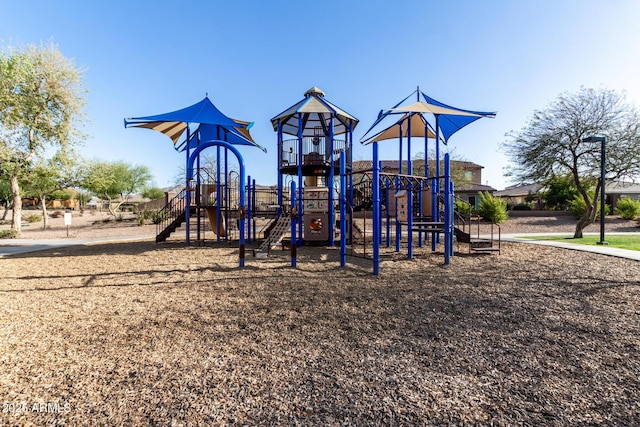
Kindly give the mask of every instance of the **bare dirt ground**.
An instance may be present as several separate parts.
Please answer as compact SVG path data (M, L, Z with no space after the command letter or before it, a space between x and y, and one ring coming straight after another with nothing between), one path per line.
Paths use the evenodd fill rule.
M125 212L123 221L116 221L105 212L99 212L87 211L81 214L75 210L72 214L72 223L69 227L69 238L84 239L94 239L129 236L156 235L156 226L147 221L143 227L139 225L134 214ZM60 239L67 238L67 229L63 217L57 218L49 218L48 228L44 230L42 221L34 223L29 223L23 220L33 213L40 214L40 211L25 210L23 214L22 232L19 238L36 240L49 239ZM8 220L0 226L0 230L9 229L11 215L8 215ZM0 239L0 244L4 243Z
M347 268L339 268L337 249L305 247L298 250L298 269L291 269L285 252L275 251L266 261L247 257L245 269L238 269L238 249L225 245L188 248L178 241L160 245L150 240L84 245L1 258L0 297L0 425L541 425L637 425L640 418L640 263L596 254L518 243L503 243L501 255L458 255L445 267L441 253L418 252L412 261L403 254L384 253L380 277L372 277L370 261L349 257ZM555 231L572 231L571 223L539 224L540 218L532 218L512 232ZM633 222L616 222L613 226L638 231Z

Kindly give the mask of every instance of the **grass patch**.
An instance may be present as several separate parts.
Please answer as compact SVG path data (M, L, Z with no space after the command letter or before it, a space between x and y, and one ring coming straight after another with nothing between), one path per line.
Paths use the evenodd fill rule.
M568 235L526 236L521 237L525 239L545 241L555 241L579 244L590 245L596 246L600 239L600 235L587 235L582 238L574 239L572 235L566 234ZM605 240L610 247L640 251L640 235L630 235L616 234L606 235L605 233Z

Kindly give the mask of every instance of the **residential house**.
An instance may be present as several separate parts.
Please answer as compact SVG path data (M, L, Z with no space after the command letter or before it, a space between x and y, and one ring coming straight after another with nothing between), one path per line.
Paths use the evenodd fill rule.
M507 187L504 190L496 191L493 195L501 198L505 201L509 207L530 203L532 204L532 208L538 210L543 208L543 205L541 197L539 193L543 185L535 183L537 184L520 184Z
M636 183L618 181L616 182L611 182L606 184L605 189L606 203L610 205L612 209L612 213L614 211L618 201L623 198L628 198L636 200L640 200L640 184Z

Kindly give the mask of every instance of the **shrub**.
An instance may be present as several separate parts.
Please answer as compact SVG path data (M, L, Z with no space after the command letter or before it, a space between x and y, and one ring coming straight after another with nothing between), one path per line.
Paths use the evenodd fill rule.
M42 216L38 214L31 214L26 218L27 222L31 223L35 223L40 221L42 220Z
M625 197L618 201L615 211L620 216L624 219L628 220L632 220L639 216L640 216L640 200L633 200L627 197Z
M472 208L471 204L462 200L456 199L454 202L454 207L455 211L459 212L460 214L467 215L471 214L472 210Z
M164 210L158 210L153 213L152 218L152 222L155 224L159 224L163 222L165 220L169 218L169 212Z
M532 207L530 203L521 203L516 205L511 209L518 211L531 210L532 210Z
M570 206L575 218L578 219L584 215L586 211L586 204L582 196L578 195L570 201ZM597 212L596 217L600 217L600 200L597 203ZM610 212L610 206L605 204L605 215L608 215Z
M114 219L116 220L114 221L120 222L124 220L124 215L121 213L120 213L116 215Z
M64 213L61 211L57 210L55 211L49 215L52 218L60 218L64 216Z
M8 239L16 237L18 234L17 230L13 229L7 229L9 230L4 230L0 231L0 239Z
M480 203L479 214L486 220L497 224L504 222L507 218L506 202L498 197L494 197L488 192L480 192Z

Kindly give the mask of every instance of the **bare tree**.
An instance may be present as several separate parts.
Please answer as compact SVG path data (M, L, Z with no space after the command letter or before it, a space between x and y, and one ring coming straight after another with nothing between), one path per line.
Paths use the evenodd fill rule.
M606 168L608 180L634 179L640 175L640 117L634 106L626 102L624 95L615 91L602 89L598 90L582 88L575 93L564 93L545 109L534 112L530 120L520 131L507 133L508 141L503 144L514 165L509 174L522 183L542 181L553 175L561 176L567 174L571 176L580 195L588 208L576 225L574 238L581 238L584 228L595 221L597 213L597 201L604 185L600 177L601 148L600 143L584 142L587 136L603 136L607 138ZM588 188L595 181L595 192L590 195Z

